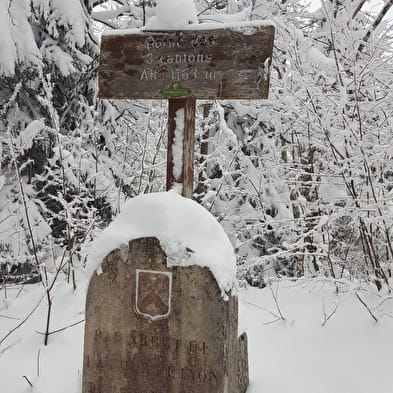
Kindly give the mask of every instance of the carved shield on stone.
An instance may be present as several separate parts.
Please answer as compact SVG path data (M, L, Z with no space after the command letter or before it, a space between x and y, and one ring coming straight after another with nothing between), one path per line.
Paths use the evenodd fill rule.
M166 318L170 314L171 304L172 278L172 272L167 272L155 271L136 269L136 309L137 313L153 320L162 318Z

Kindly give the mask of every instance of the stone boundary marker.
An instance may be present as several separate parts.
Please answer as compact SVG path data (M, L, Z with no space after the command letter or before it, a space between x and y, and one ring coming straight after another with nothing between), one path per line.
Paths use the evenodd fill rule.
M245 393L248 385L248 360L246 335L237 336L238 309L236 297L230 297L229 301L224 301L217 283L209 269L196 266L167 268L165 255L157 238L141 238L129 242L128 252L118 249L111 252L102 263L103 273L91 279L87 297L84 354L83 393Z

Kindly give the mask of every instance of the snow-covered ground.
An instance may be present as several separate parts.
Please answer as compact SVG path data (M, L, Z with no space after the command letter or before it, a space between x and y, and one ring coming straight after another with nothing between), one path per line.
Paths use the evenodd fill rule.
M244 303L243 312L248 320L249 348L251 383L248 393L388 393L393 391L392 361L393 357L393 298L387 295L383 296L372 291L357 290L352 286L340 285L338 295L333 284L320 281L304 281L296 282L282 281L262 290L250 289L241 292L241 298ZM278 305L285 320L279 320L270 313L280 316L274 297L276 297ZM367 305L378 321L377 323L357 296Z
M330 282L315 279L294 281L285 280L275 281L265 289L247 288L240 289L240 325L247 330L249 338L249 356L251 384L247 393L391 393L393 389L392 359L393 355L393 297L388 294L378 294L371 288L360 288L344 283L339 284L337 294L335 285ZM80 393L83 345L83 321L86 280L79 276L78 289L74 292L71 286L60 279L53 293L54 306L50 331L69 327L51 335L47 348L43 345L47 311L43 285L9 286L0 290L0 393ZM18 325L33 311L38 304L37 308L25 322L4 340L5 336ZM377 320L373 319L366 305Z

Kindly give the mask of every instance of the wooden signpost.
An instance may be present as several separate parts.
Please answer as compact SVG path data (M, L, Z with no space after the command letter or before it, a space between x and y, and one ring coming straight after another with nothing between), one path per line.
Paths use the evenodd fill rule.
M167 190L177 183L182 185L182 195L191 199L193 188L193 170L195 127L195 107L197 99L209 100L216 99L263 99L268 97L270 67L271 63L274 35L274 27L261 21L227 25L220 29L215 28L209 29L200 25L190 25L194 30L170 31L165 32L133 30L114 31L103 35L101 46L101 55L99 73L99 97L110 99L169 99L168 122ZM173 153L176 125L176 117L184 114L183 154L181 174L174 172Z

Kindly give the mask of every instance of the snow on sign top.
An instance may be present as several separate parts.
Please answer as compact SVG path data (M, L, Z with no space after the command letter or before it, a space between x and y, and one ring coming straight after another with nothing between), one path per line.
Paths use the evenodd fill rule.
M198 20L196 8L193 0L157 0L157 5L155 8L155 15L148 20L146 27L148 29L176 29L191 24L197 24Z
M182 197L172 190L168 192L147 194L138 196L128 201L123 207L123 211L110 226L105 229L92 244L88 262L88 266L92 267L91 275L96 270L100 272L102 262L107 254L134 239L146 237L155 237L159 239L161 246L166 253L168 266L183 266L198 265L204 267L208 267L213 274L223 294L232 291L235 287L235 281L236 261L232 246L222 227L210 213L196 202Z
M256 33L260 27L270 27L275 28L275 23L270 20L254 20L252 21L241 21L237 22L229 21L231 22L210 21L206 23L192 24L182 25L181 28L152 28L147 26L140 28L118 29L109 29L104 31L102 35L103 37L111 36L134 35L138 34L141 35L146 35L146 33L155 31L160 32L169 31L167 32L176 31L201 31L208 30L229 29L241 32L244 34L252 35Z
M116 30L102 36L99 75L99 94L101 98L118 99L158 99L191 97L197 99L263 99L268 97L271 60L275 27L269 22L262 21L221 24L197 24L193 23L180 26L172 24L173 28L165 31L159 26L170 26L169 21L163 23L152 20L150 29ZM170 88L174 85L181 87L177 92ZM171 95L167 95L168 90Z

